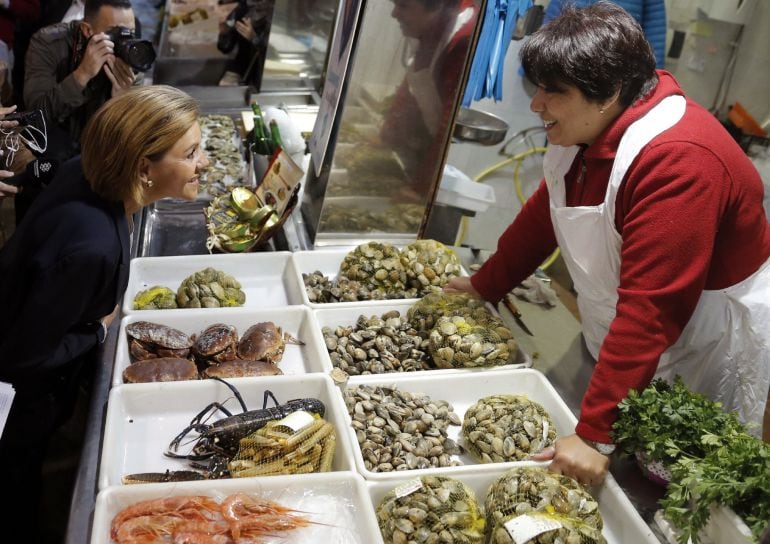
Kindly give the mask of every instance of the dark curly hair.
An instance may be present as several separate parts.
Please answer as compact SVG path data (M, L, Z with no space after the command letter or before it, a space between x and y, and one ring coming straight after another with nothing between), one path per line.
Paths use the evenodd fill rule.
M641 28L634 18L620 7L610 2L602 0L586 8L577 8L571 5L566 6L559 16L533 34L524 44L520 52L520 59L527 79L536 85L551 90L559 90L569 86L576 86L589 101L600 103L606 101L619 91L619 104L625 107L644 96L656 86L658 79L655 71L656 63L652 49Z

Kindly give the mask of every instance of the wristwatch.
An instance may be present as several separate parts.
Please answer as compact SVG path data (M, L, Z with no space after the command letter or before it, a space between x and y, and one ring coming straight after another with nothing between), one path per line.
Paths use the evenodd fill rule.
M593 447L600 453L604 455L610 455L616 450L616 445L611 443L592 442Z
M98 327L96 333L99 344L103 344L107 338L108 332L108 328L103 321L99 320L98 323Z

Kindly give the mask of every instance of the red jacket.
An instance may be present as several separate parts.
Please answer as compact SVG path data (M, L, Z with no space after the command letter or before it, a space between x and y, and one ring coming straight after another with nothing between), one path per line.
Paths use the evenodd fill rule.
M655 373L660 355L677 340L694 310L702 291L725 288L745 280L770 257L770 228L762 205L763 187L760 176L743 151L709 112L688 98L684 118L644 147L631 165L617 193L615 225L622 237L620 280L615 317L600 350L598 361L581 407L577 433L587 439L610 443L609 433L617 415L617 404L633 389L645 389ZM496 301L530 274L556 247L546 186L543 182L500 238L497 251L472 278L472 284L487 300ZM586 170L583 183L576 183L580 161L578 157L565 178L567 206L598 206L604 199L615 152L627 127L668 95L684 94L671 74L659 70L660 82L652 93L623 112L584 153Z

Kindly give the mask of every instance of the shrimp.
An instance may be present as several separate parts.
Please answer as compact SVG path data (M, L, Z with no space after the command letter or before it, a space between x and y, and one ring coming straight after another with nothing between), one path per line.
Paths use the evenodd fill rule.
M176 544L234 544L235 541L227 534L210 535L203 532L175 532L173 543Z
M309 525L310 521L301 516L297 515L295 511L280 504L266 499L242 493L237 493L226 497L222 504L222 516L229 523L233 538L238 541L241 537L241 531L245 530L248 536L259 536L272 533L289 531Z
M170 539L176 525L181 521L177 516L161 515L152 515L150 516L139 516L126 520L121 524L112 538L119 543L131 543L139 541L148 540L159 542L171 542Z
M124 522L132 518L157 514L162 515L169 514L184 518L210 519L219 516L219 504L213 499L207 496L180 496L142 501L127 507L120 511L113 519L111 525L111 537L115 539L119 529Z

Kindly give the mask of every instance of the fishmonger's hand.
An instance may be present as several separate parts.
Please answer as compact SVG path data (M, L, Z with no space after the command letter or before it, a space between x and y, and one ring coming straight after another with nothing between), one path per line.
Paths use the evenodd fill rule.
M549 470L558 474L563 474L574 478L584 485L589 486L600 485L604 480L609 468L609 457L600 453L588 442L574 434L557 439L554 446L546 448L541 452L534 455L529 458L536 461L544 461L551 460Z
M469 276L462 276L453 278L444 286L443 291L449 293L467 293L478 298L482 298L478 291L473 286Z

